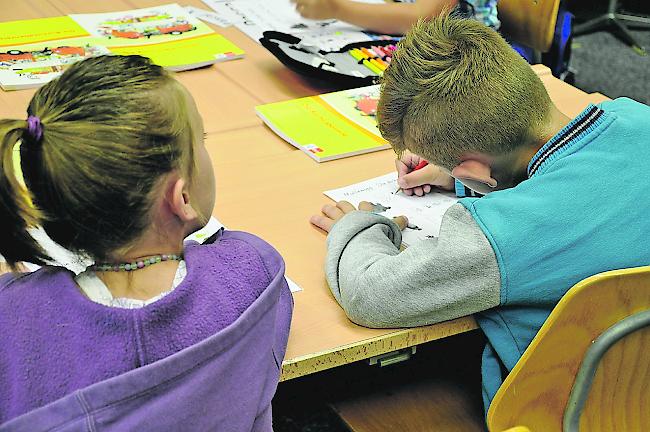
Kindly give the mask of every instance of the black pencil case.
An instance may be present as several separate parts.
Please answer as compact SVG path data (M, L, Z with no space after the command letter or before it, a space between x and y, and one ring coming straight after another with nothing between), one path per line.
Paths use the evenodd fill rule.
M266 48L288 68L300 74L344 87L351 88L370 85L378 83L381 76L381 72L374 71L366 64L370 59L358 60L350 54L350 50L365 48L394 46L400 39L392 39L365 41L348 44L336 51L324 51L312 45L302 44L300 38L293 35L275 31L265 31L259 42ZM376 55L372 59L387 62L386 56Z

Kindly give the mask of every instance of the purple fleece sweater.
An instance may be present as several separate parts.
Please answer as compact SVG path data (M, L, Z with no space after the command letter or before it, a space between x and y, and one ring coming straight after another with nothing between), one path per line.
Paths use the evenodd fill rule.
M185 256L188 274L176 289L158 301L139 309L125 309L111 308L92 302L81 294L73 279L73 273L58 267L46 267L33 273L0 277L0 410L0 424L91 385L156 362L219 333L238 319L274 281L276 292L271 301L287 303L277 308L277 321L287 328L279 332L287 332L291 313L291 297L283 277L284 264L278 253L269 245L255 236L239 232L226 232L211 244L186 243ZM262 346L275 336L279 344L279 356L283 357L287 334L277 335L276 328L270 326L262 331L267 334L248 343ZM260 376L263 385L277 377ZM276 359L272 363L281 363L282 358Z

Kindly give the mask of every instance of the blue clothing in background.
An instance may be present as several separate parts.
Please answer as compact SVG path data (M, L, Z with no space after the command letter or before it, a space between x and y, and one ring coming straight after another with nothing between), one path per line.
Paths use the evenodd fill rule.
M483 23L488 26L498 30L501 24L498 18L497 9L497 0L460 0L457 9L468 18L471 18Z
M497 15L497 0L459 0L456 10L458 12L464 17L474 19L487 25L497 30L500 28L500 22ZM415 3L417 0L397 0L403 3Z

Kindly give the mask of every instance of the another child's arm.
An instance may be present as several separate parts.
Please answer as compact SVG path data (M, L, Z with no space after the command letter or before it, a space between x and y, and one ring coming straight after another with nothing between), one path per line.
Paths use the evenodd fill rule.
M290 0L296 4L296 9L303 17L318 20L334 18L380 33L395 34L404 34L420 18L426 18L437 15L445 8L453 8L459 0L418 0L414 3L400 3L370 4L347 0Z
M332 293L352 321L364 326L383 328L426 325L468 315L500 305L500 275L495 254L488 240L467 210L460 204L452 206L444 216L439 237L421 241L400 252L401 236L400 227L385 217L365 211L346 211L346 205L339 203L337 212L332 206L323 208L324 215L312 217L311 223L330 231L327 241L326 276Z

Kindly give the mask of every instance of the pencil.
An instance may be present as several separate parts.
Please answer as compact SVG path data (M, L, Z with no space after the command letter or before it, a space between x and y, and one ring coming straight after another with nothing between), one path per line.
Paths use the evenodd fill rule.
M373 72L378 75L382 75L382 69L370 63L367 55L358 49L353 49L348 52L354 57L354 58Z
M379 58L378 58L374 60L382 66L382 70L385 70L388 66L389 64L385 61Z
M387 65L385 65L385 63L378 58L374 59L369 59L368 61L376 67L382 72L386 69Z
M364 47L361 47L360 50L366 55L370 58L378 57L373 52L368 49Z

